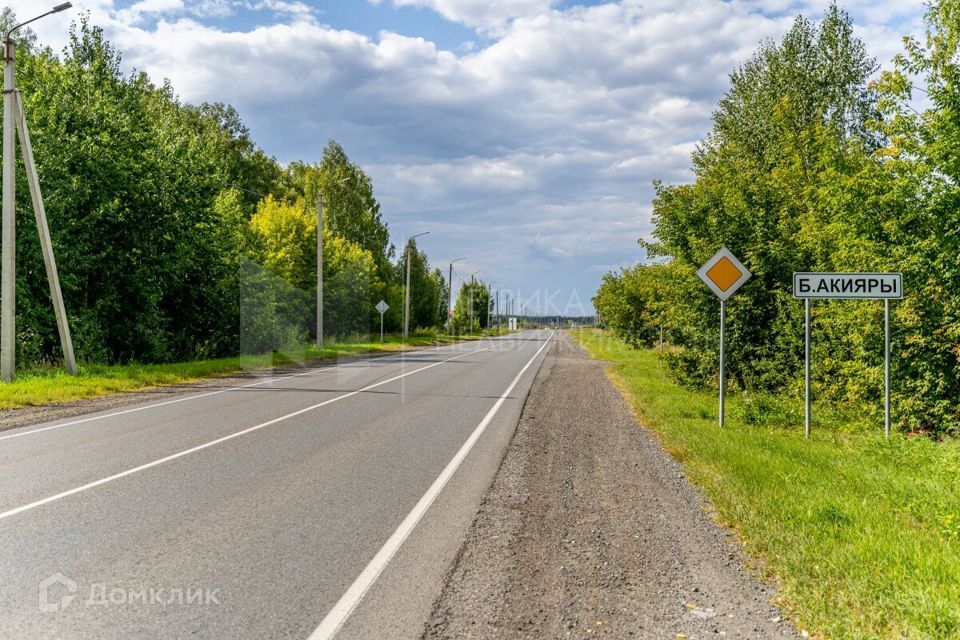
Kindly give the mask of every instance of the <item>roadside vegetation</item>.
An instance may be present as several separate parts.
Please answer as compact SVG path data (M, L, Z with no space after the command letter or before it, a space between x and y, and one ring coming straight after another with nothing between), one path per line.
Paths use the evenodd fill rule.
M720 522L733 528L751 556L761 561L758 571L779 581L781 602L799 628L823 638L920 638L941 640L960 637L960 463L960 442L935 443L927 438L908 438L898 435L886 442L880 428L867 432L849 426L852 416L836 412L821 413L810 440L803 437L802 408L796 399L748 393L731 394L727 427L717 427L717 395L680 386L667 371L667 360L656 350L634 348L609 332L587 329L572 332L594 357L614 363L609 373L643 423L654 431L667 451L683 463L687 475L706 493Z
M960 431L960 235L960 168L956 152L960 147L960 66L956 63L960 41L960 12L953 0L937 0L928 4L925 36L905 41L903 52L882 69L855 35L849 15L834 5L818 24L799 17L780 42L764 42L747 62L731 74L729 89L716 106L711 130L692 156L693 181L688 184L657 184L651 240L642 242L643 263L606 276L594 300L603 322L633 346L658 343L661 326L670 348L666 362L671 376L692 388L717 388L719 302L695 275L696 269L724 244L745 263L754 275L727 303L727 363L730 385L741 390L800 395L803 375L803 303L792 296L793 271L902 271L905 298L892 304L893 418L902 431L927 421L940 436ZM814 398L864 413L865 421L874 421L882 409L883 369L883 304L879 301L831 301L812 303Z

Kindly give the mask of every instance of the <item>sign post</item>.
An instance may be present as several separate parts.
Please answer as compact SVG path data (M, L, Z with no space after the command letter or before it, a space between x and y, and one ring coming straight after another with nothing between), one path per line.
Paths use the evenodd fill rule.
M381 344L384 340L384 314L390 307L382 300L377 303L375 307L380 314L380 336Z
M811 379L810 360L811 339L810 316L810 299L804 299L805 313L805 436L809 438L811 429L811 410L810 383Z
M724 427L725 403L725 332L726 316L725 301L734 293L753 275L744 266L726 247L723 247L698 270L697 274L720 300L720 337L719 360L719 426Z
M885 390L885 437L889 440L890 434L891 411L890 408L890 298L884 298L885 310L885 364L884 368Z
M811 409L810 386L810 299L884 299L884 424L885 436L889 439L891 422L890 397L890 300L903 298L902 273L842 273L820 272L796 272L793 276L794 298L804 299L805 305L805 433L808 438L810 434Z

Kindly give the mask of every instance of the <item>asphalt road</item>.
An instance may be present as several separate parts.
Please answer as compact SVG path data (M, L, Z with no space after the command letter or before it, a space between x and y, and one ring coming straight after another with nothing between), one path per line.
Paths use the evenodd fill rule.
M213 392L208 389L150 404L0 432L0 638L124 639L151 638L417 638L515 428L525 398L552 334L545 330L327 367Z

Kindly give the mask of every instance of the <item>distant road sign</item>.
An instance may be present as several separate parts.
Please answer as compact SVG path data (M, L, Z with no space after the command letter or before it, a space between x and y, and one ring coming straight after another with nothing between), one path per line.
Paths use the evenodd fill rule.
M793 278L794 298L873 299L898 299L903 297L902 273L840 273L818 272L795 272Z
M385 312L390 308L385 301L381 300L375 306L376 310L380 313L381 318L380 337L382 343L384 340L384 316Z
M723 247L698 270L697 274L715 294L723 302L740 288L752 275L744 266L726 247Z

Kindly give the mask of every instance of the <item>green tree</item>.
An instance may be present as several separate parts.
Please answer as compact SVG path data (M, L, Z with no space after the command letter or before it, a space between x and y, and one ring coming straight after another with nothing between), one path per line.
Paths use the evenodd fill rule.
M216 205L220 195L233 187L226 182L224 132L220 123L177 101L170 86L154 87L144 75L123 76L119 56L99 31L84 19L73 28L62 60L47 49L24 51L19 59L18 77L31 130L68 311L82 360L162 360L228 353L236 349L238 306L236 294L237 227L247 222ZM24 232L18 245L21 362L57 352L54 325L35 236ZM18 215L20 227L28 230L33 222L26 185L18 190Z
M833 210L829 196L844 192L846 183L858 175L876 146L876 137L868 131L870 119L876 115L876 98L866 85L876 66L852 31L850 16L833 5L818 25L799 17L780 43L764 43L753 57L731 76L731 86L716 110L712 132L693 156L696 181L689 185L666 186L658 183L654 205L655 241L646 245L650 255L670 257L676 282L669 288L685 329L673 339L682 347L672 352L674 368L690 380L708 381L716 378L718 302L695 276L696 268L721 246L727 245L755 274L728 306L728 372L743 387L780 388L794 380L802 362L802 316L790 291L792 271L831 267Z
M618 273L608 273L603 276L601 285L593 299L594 306L604 321L622 339L634 346L649 346L660 337L660 328L668 323L667 315L671 308L669 286L672 282L671 273L672 265L655 264L651 265L640 264L631 268L623 269Z
M323 195L325 224L336 235L346 238L370 252L376 261L378 274L385 282L392 276L390 260L393 256L393 249L389 240L389 230L380 213L380 205L373 193L372 180L362 168L351 161L342 147L334 141L330 141L323 151L322 161L318 164L308 164L295 161L286 168L286 180L289 200L303 200L315 208L319 194Z
M300 289L308 289L316 286L317 252L317 215L307 211L301 202L288 204L275 200L271 195L260 202L250 221L255 240L256 254L261 264ZM328 258L325 246L324 259Z
M491 302L487 286L478 280L474 282L464 282L461 286L454 308L453 317L454 330L458 333L472 333L486 328Z
M407 251L403 252L396 266L395 275L396 281L402 284L406 282L407 257L410 257L410 329L439 327L446 320L440 314L440 301L441 295L444 290L443 277L438 269L431 270L426 254L418 249L415 239L409 239Z
M375 298L383 294L383 287L376 274L376 264L371 254L363 248L325 227L323 249L325 335L367 334L370 330ZM260 264L301 291L314 292L317 284L316 215L304 207L302 203L287 204L268 197L261 202L249 223L253 234L254 254ZM313 296L308 304L314 314L316 302Z

